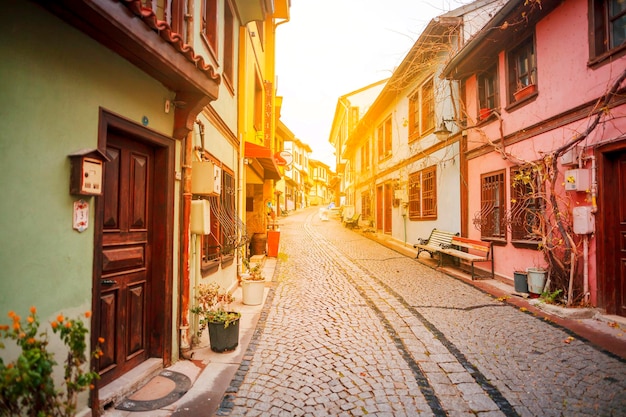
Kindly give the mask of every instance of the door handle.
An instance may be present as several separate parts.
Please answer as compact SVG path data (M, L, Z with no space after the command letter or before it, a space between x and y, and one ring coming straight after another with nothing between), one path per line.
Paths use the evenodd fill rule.
M118 283L114 280L108 279L104 279L106 280L102 280L101 283L103 285L114 285Z

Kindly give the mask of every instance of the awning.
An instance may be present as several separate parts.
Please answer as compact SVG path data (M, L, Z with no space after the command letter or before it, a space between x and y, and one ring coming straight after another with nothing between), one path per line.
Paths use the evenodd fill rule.
M274 160L274 157L271 149L249 142L245 142L245 150L244 157L256 159L263 168L263 179L281 180L281 175L279 169Z

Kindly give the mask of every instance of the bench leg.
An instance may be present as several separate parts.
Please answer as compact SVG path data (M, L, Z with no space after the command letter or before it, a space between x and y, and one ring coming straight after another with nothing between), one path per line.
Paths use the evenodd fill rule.
M474 279L474 263L475 262L471 261L471 278L473 282Z

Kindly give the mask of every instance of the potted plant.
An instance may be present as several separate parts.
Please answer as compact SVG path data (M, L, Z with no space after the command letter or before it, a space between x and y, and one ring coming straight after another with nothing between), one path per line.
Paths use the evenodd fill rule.
M195 298L197 303L191 310L191 312L200 316L198 335L206 328L208 328L211 350L218 352L232 351L238 346L239 330L239 324L242 313L231 311L228 307L235 298L227 291L222 291L218 284L212 283L210 284L201 284L196 287L196 294Z
M244 259L244 265L248 268L248 273L241 276L242 296L242 302L246 305L258 305L262 303L265 289L265 278L262 272L260 263L256 263L254 267L250 267L250 262L246 259Z

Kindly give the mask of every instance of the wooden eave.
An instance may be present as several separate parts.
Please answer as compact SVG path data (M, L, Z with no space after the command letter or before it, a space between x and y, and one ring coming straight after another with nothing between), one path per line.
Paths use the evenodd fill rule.
M564 1L562 0L543 0L539 2L534 2L522 0L511 0L471 39L452 58L444 68L441 76L449 79L462 80L487 68L494 63L500 51L513 47L529 29L533 28L538 22L550 13Z
M184 43L181 35L173 31L166 22L158 20L153 11L142 7L140 0L37 0L43 7L121 56L176 93L176 101L180 103L176 110L173 136L180 139L192 129L194 120L203 107L217 99L221 79L212 66L205 63L204 58L195 54L194 49Z

